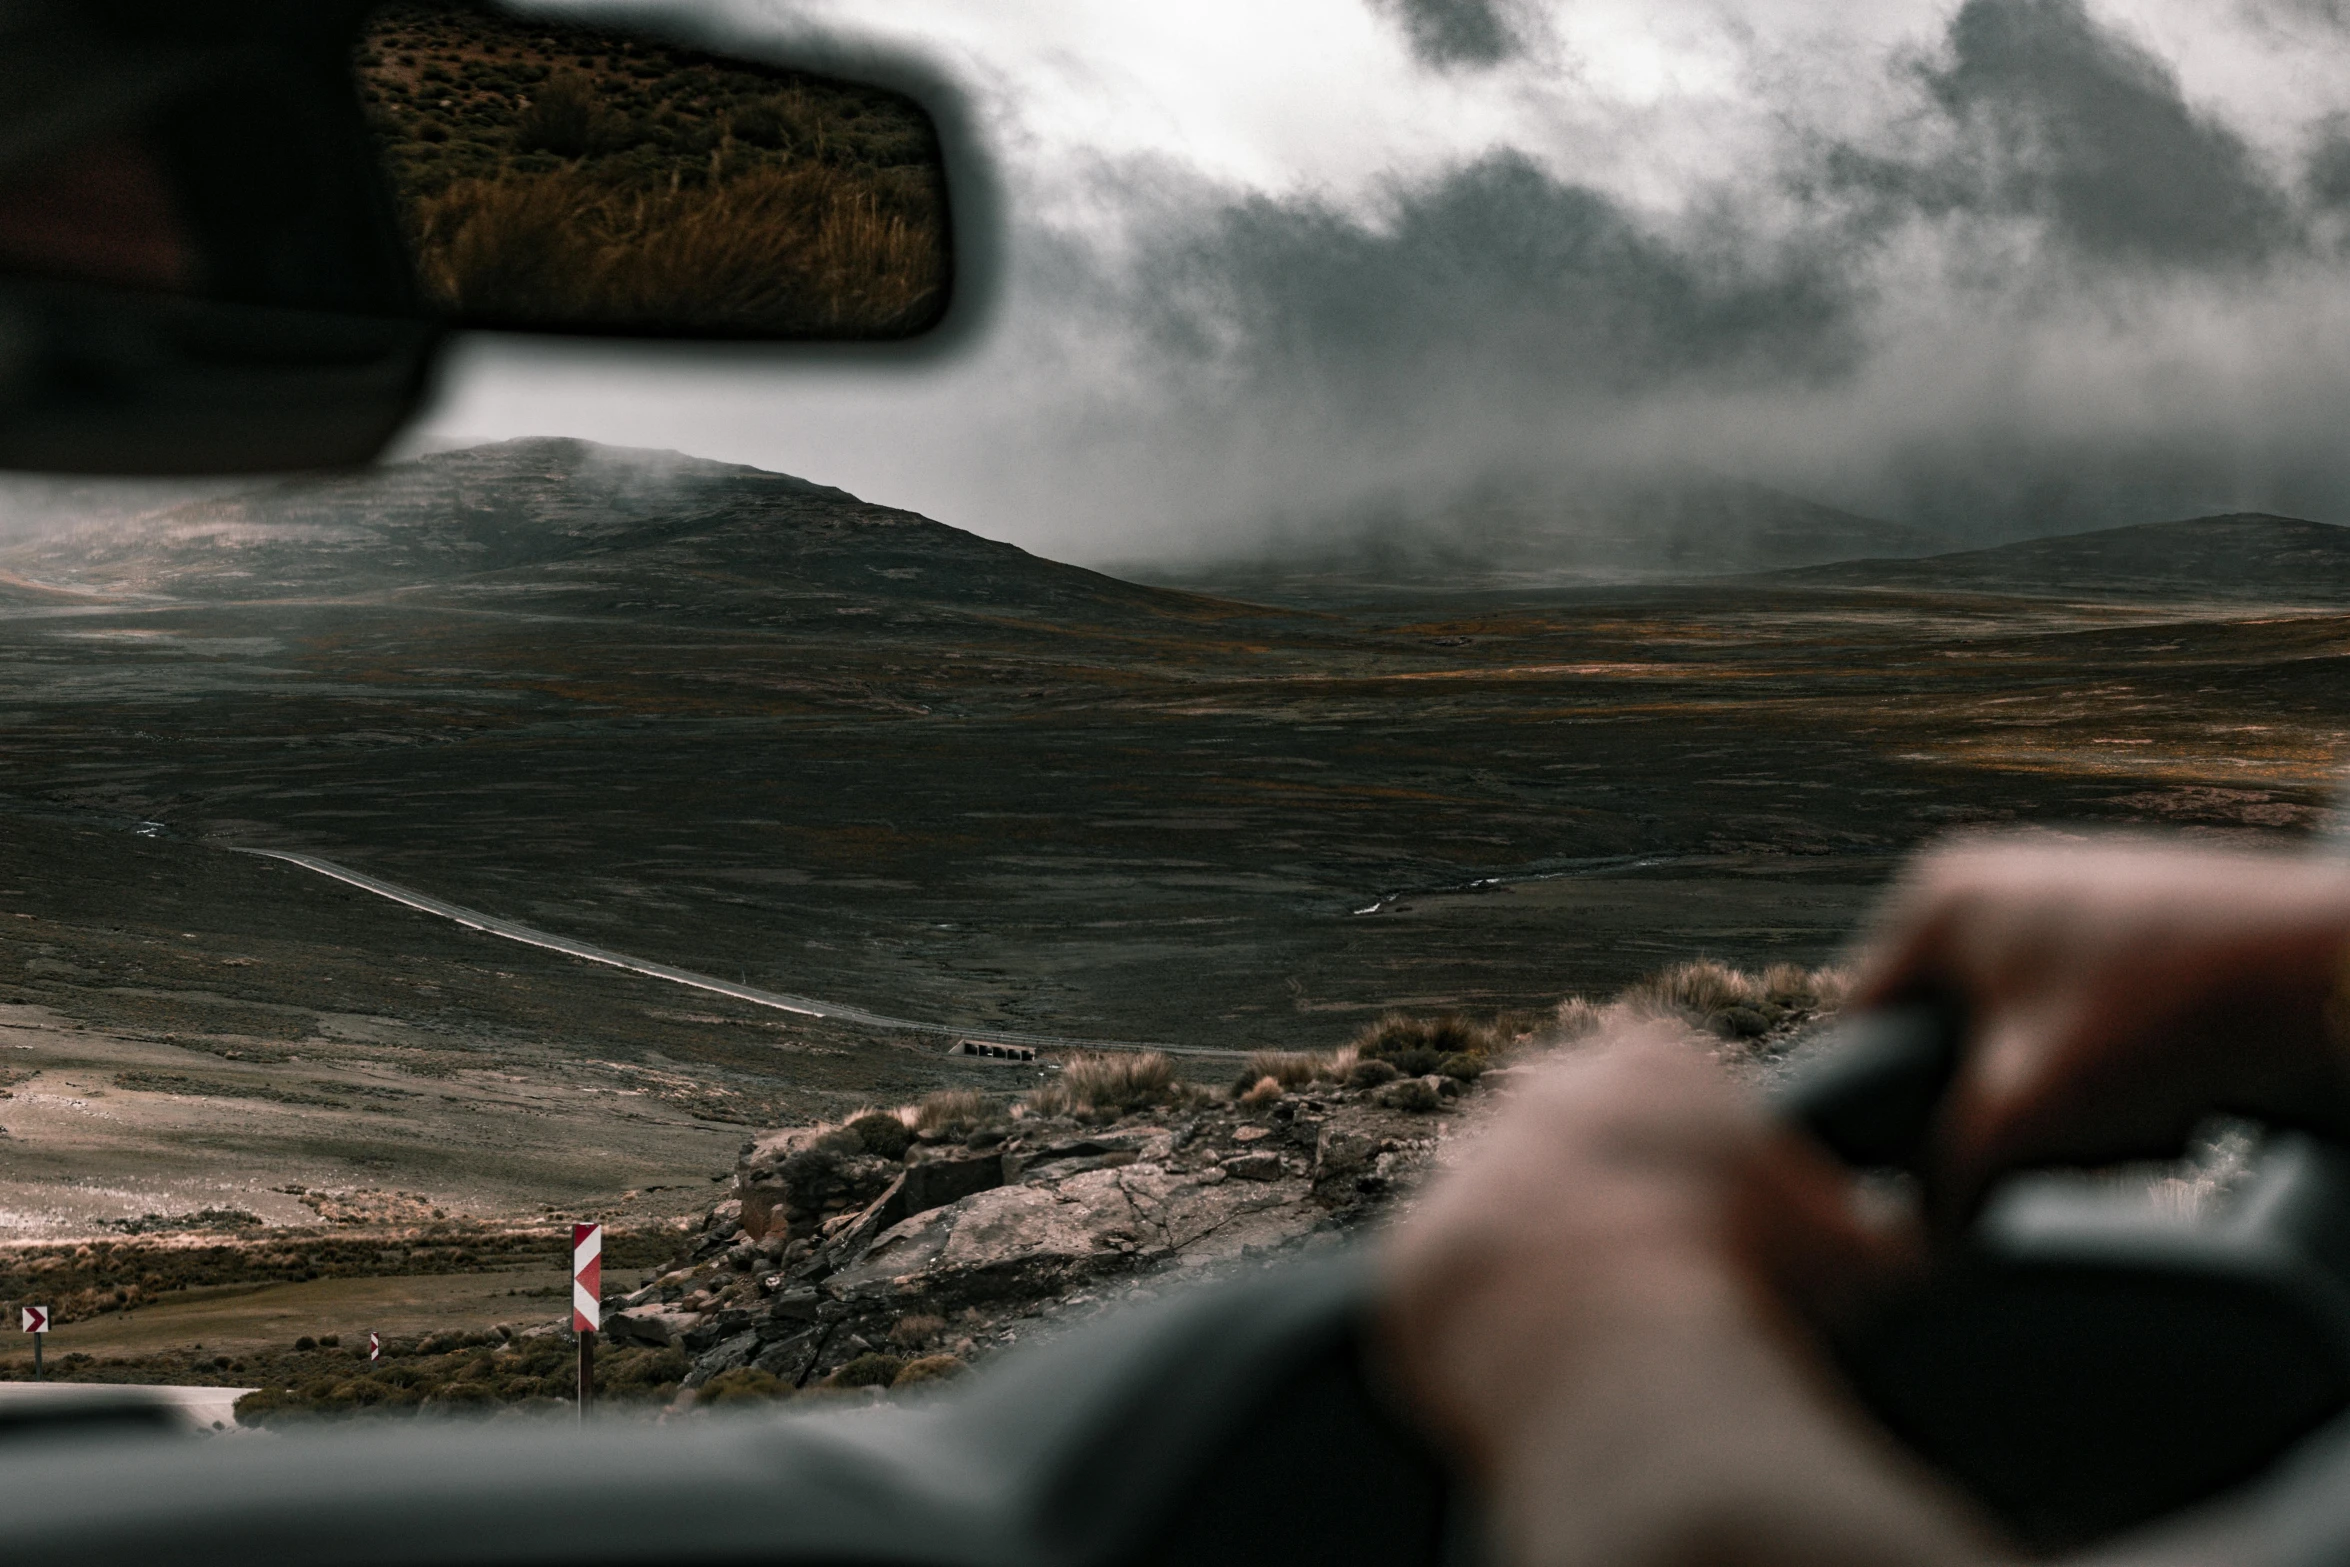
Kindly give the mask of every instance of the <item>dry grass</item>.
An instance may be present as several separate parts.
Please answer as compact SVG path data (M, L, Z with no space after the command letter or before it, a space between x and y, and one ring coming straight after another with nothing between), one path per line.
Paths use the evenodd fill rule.
M1170 1058L1159 1051L1073 1055L1056 1079L1031 1093L1024 1104L1032 1113L1049 1115L1070 1115L1082 1118L1114 1117L1157 1105L1183 1103L1197 1093L1177 1076Z
M916 1133L946 1135L966 1132L1000 1118L998 1112L984 1094L972 1089L952 1089L933 1092L900 1114Z
M961 1375L968 1369L962 1361L953 1355L940 1354L917 1358L905 1363L890 1383L893 1390L915 1387L926 1383L951 1379Z
M1232 1084L1231 1097L1254 1105L1287 1091L1308 1087L1316 1083L1336 1083L1345 1081L1359 1060L1358 1047L1352 1043L1327 1051L1254 1051ZM1268 1094L1258 1094L1268 1079L1275 1086Z
M1721 1038L1746 1040L1830 1016L1842 1007L1850 988L1850 974L1838 968L1809 969L1790 963L1772 964L1758 974L1705 958L1683 963L1633 982L1605 1004L1579 995L1565 998L1538 1039L1545 1045L1573 1045L1618 1024L1660 1021L1678 1022Z
M1339 1075L1332 1070L1331 1056L1323 1053L1299 1051L1258 1051L1249 1056L1245 1071L1257 1079L1271 1077L1284 1089L1298 1087Z
M911 1314L900 1318L893 1326L889 1336L892 1344L908 1348L921 1346L941 1334L947 1329L946 1318L933 1314Z
M575 169L459 181L415 204L412 235L420 276L439 305L469 322L763 335L891 338L922 330L942 309L949 267L941 227L891 210L871 180L823 163L756 167L728 179L668 190L627 189Z
M1417 1077L1440 1073L1460 1077L1475 1077L1507 1042L1497 1028L1452 1012L1426 1018L1393 1011L1378 1018L1358 1035L1353 1045L1360 1060L1387 1062L1404 1076Z

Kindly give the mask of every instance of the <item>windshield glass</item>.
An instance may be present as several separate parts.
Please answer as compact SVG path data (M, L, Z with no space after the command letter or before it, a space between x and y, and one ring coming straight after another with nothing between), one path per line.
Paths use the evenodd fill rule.
M0 504L0 1301L53 1322L0 1352L1 1377L196 1387L199 1426L577 1406L587 1326L598 1400L642 1414L916 1387L1119 1299L1381 1222L1487 1110L1498 1074L1626 1016L1668 1020L1747 1078L1766 1079L1845 998L1845 949L1904 855L1953 826L2159 825L2242 846L2306 843L2324 822L2343 741L2334 672L2350 575L2344 406L2350 111L2333 8L2025 1L1744 8L1380 0L1109 11L1038 4L796 7L790 31L685 3L672 39L388 7L353 61L422 278L446 310L508 327L627 317L643 239L695 234L739 268L685 328L903 336L939 321L953 291L939 127L967 117L994 170L994 311L954 349L922 360L484 336L459 344L432 412L394 458L367 472L136 486L13 477ZM831 62L917 50L965 95L951 106L768 63L815 39ZM760 191L832 223L783 290ZM844 255L884 283L802 288Z

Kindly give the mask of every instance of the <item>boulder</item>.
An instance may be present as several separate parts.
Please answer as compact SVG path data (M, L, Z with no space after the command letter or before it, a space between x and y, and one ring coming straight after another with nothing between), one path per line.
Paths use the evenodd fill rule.
M811 1236L830 1217L864 1210L904 1171L901 1161L868 1151L860 1141L836 1129L819 1133L804 1129L756 1141L736 1168L741 1230L755 1242Z
M615 1344L635 1344L653 1347L664 1347L697 1326L701 1319L695 1313L652 1309L638 1309L607 1314L603 1321L603 1333Z
M1005 1184L1004 1161L999 1154L985 1153L974 1155L928 1157L908 1166L903 1176L902 1218L939 1208L976 1193Z
M1033 1290L1171 1255L1200 1261L1290 1237L1311 1227L1312 1210L1269 1181L1229 1182L1221 1170L1181 1175L1152 1162L1082 1172L1064 1179L998 1187L906 1219L881 1234L863 1256L826 1281L825 1290L843 1299L896 1292L935 1292L976 1299Z
M752 1325L752 1313L738 1309L726 1309L704 1318L675 1336L686 1349L698 1355L704 1353L720 1342L738 1335Z
M779 1289L770 1300L769 1316L780 1322L807 1322L816 1320L822 1298L814 1287L801 1285Z

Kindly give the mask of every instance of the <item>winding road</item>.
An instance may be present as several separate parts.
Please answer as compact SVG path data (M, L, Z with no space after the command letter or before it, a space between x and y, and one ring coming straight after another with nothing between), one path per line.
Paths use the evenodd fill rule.
M635 973L791 1013L854 1023L876 1028L1043 1049L1138 1052L1155 1051L1184 1056L1241 1058L1251 1053L1242 1049L1100 1039L999 1030L895 1017L851 1005L786 993L774 992L623 954L443 900L313 855L261 848L236 848L235 852L281 861L477 931Z

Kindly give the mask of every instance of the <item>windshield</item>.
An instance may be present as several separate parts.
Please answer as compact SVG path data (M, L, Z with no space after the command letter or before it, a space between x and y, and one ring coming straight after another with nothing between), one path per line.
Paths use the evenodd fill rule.
M1510 1067L1626 1015L1670 1020L1750 1079L1768 1077L1844 1000L1846 947L1905 854L1953 826L2162 825L2241 845L2302 844L2322 825L2342 748L2334 668L2350 571L2342 392L2350 138L2341 17L2321 4L2120 7L2061 0L1764 9L1316 0L1282 10L812 5L766 33L740 8L679 5L694 47L782 55L808 37L922 50L956 77L1001 181L995 313L957 351L916 361L477 337L398 456L364 473L129 486L14 477L0 503L0 1297L28 1326L0 1375L174 1387L200 1427L579 1406L580 1392L638 1414L920 1387L1116 1300L1383 1222L1479 1118ZM559 47L522 22L388 8L355 58L422 278L444 306L527 326L551 287L627 289L556 244L578 223L739 238L744 181L812 193L890 282L827 324L887 338L938 319L949 258L930 122L903 96L761 65L728 76L680 43ZM498 273L481 238L499 201L541 201L537 272ZM702 325L801 323L807 294L714 299Z

